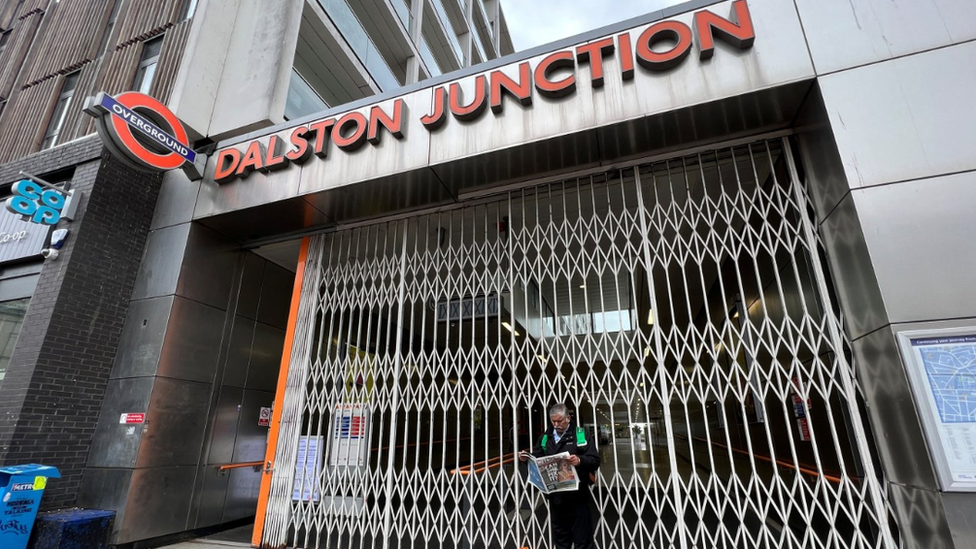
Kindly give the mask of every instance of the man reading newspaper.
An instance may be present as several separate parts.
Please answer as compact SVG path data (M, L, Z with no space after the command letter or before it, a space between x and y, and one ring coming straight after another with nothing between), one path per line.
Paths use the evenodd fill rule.
M524 462L532 458L542 484L536 484L545 493L549 503L552 537L555 549L595 549L593 538L593 524L590 512L591 498L589 487L592 483L592 475L600 466L599 454L594 444L587 440L584 430L574 422L567 406L558 403L548 411L552 425L541 438L531 453L521 452L519 458ZM530 476L534 466L530 465Z

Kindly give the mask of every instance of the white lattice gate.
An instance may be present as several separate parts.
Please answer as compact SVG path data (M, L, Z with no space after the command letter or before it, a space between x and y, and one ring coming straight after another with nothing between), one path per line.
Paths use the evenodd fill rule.
M784 138L701 153L507 193L450 209L343 230L311 239L263 539L265 546L405 548L549 548L547 504L527 482L513 454L539 438L550 404L566 401L598 446L603 462L593 495L599 519L596 537L599 548L890 547L893 539L858 411L850 354L819 258L818 236Z

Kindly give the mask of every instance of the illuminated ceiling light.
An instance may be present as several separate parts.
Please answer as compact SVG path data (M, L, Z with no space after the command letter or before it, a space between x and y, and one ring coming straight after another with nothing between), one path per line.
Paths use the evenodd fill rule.
M546 355L539 354L538 357L540 359L544 362L546 362L548 361L548 357L544 356ZM562 376L564 380L565 380L565 376Z
M649 357L651 350L649 346L645 348L644 357L645 358Z
M738 309L736 309L732 316L732 319L736 319L739 317L739 313Z
M520 336L520 333L515 330L511 325L510 323L502 321L501 325L515 336Z
M653 316L653 309L649 309L648 313L647 322L648 325L653 325L654 321Z
M578 287L581 289L585 289L586 287L586 285L584 284L582 284Z

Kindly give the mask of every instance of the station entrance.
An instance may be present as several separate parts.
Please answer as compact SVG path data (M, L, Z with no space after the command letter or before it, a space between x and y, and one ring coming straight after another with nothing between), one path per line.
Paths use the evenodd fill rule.
M529 448L546 428L548 407L565 402L599 448L602 463L593 492L597 545L606 549L645 547L803 548L888 547L894 543L859 409L852 356L822 262L818 232L785 137L690 154L499 193L438 210L345 228L305 239L300 261L301 296L289 326L290 361L270 475L265 515L257 517L263 547L551 548L545 499L527 481L516 451Z

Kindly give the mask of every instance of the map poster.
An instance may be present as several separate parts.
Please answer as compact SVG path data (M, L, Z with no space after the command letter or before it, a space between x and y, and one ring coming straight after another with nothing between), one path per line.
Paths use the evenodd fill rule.
M929 332L927 337L916 337L919 333L901 333L903 348L911 353L909 362L910 376L926 429L933 455L936 459L943 485L946 490L961 491L976 491L976 329L969 333L934 335L939 332Z

